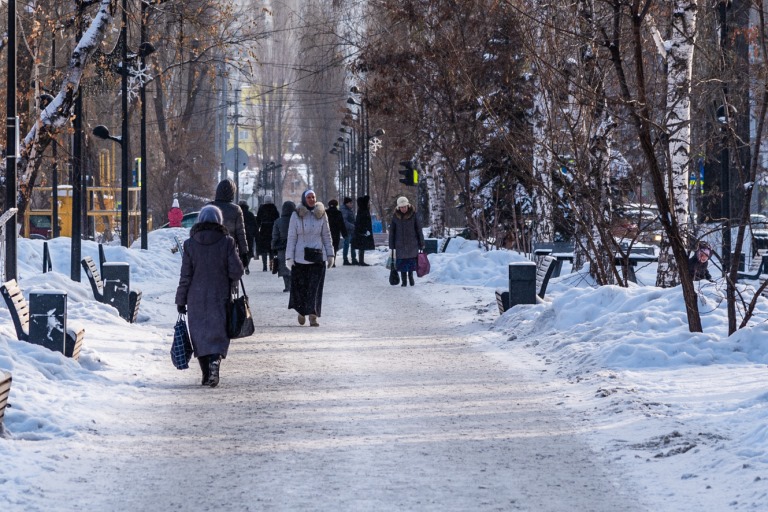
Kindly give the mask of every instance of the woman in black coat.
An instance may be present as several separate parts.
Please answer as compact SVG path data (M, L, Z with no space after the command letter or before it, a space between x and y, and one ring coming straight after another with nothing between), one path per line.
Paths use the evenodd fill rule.
M249 265L250 261L254 256L256 238L258 233L258 226L255 215L250 210L247 202L241 201L239 204L243 214L246 236L248 247L247 259L244 263L245 273L249 275Z
M395 260L396 269L401 275L401 286L407 286L406 277L411 286L414 286L413 272L416 270L418 253L424 249L424 241L422 227L413 207L405 196L397 198L397 207L392 218L389 229L389 249L395 251L396 262Z
M268 267L268 262L273 256L271 248L271 244L274 222L281 216L274 204L271 196L265 196L264 203L259 206L256 217L259 231L256 245L258 254L261 258L263 263L263 271L267 271Z
M292 215L296 208L295 203L291 201L285 201L282 206L281 216L274 224L272 237L271 248L278 265L278 275L283 278L284 284L284 288L283 292L290 292L291 271L286 267L285 260L285 253L287 245L289 223Z
M219 383L219 372L221 360L226 357L230 343L226 327L227 309L232 283L239 280L243 274L243 265L237 252L235 242L224 225L221 211L216 206L206 205L200 211L196 223L190 230L190 237L185 241L179 282L175 299L179 313L190 313L187 317L191 341L202 371L202 384L214 387Z
M348 235L346 225L342 213L338 208L339 205L337 200L333 199L328 202L328 207L326 210L326 214L328 218L329 225L334 251L334 256L338 252L341 238L347 238ZM333 266L335 267L335 262Z
M370 266L364 260L364 250L375 250L375 245L372 230L372 220L369 208L370 202L370 197L366 195L357 199L357 204L358 208L355 220L355 230L352 241L352 249L358 251L358 265L363 266Z

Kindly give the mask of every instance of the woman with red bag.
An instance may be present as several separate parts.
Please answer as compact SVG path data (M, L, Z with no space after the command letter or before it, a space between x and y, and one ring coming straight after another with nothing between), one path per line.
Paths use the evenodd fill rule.
M419 252L423 251L425 246L422 228L414 209L406 197L402 196L397 199L397 207L390 223L389 232L389 249L395 251L395 267L401 276L401 286L415 285L413 274L417 269L417 259Z

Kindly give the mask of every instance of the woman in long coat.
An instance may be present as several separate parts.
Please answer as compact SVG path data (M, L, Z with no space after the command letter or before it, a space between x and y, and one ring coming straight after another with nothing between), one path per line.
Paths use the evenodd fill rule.
M219 371L221 360L226 357L230 343L226 327L226 310L232 284L243 276L243 266L237 251L235 242L224 225L221 211L216 206L206 205L200 211L196 223L190 230L190 237L185 241L179 282L176 293L175 302L180 313L189 313L187 318L191 341L202 371L202 384L214 387L219 383Z
M334 252L334 259L339 249L341 237L347 238L348 234L342 213L338 208L338 201L332 198L328 203L328 207L326 210L326 214L328 218Z
M397 207L392 218L389 229L389 249L395 251L395 261L396 269L401 275L401 286L407 286L406 277L411 286L415 286L413 273L416 269L418 253L424 250L425 245L423 236L422 227L414 209L406 197L402 196L397 199Z
M285 264L285 253L287 245L289 223L292 215L296 208L295 203L286 200L283 204L280 218L274 223L271 246L273 253L276 254L276 258L278 265L278 275L283 278L284 284L284 288L283 292L289 292L291 287L290 285L291 273Z
M239 204L243 214L246 235L246 239L248 246L247 260L244 262L245 272L246 274L250 274L249 267L250 260L255 256L255 244L258 231L258 226L255 215L250 210L246 201L240 201Z
M257 253L261 258L263 263L263 271L267 271L268 267L268 262L273 256L271 249L271 242L274 222L278 220L280 214L274 204L271 196L265 196L263 204L257 209L256 219L259 229L256 243Z
M375 250L375 245L372 230L372 220L369 207L370 205L370 197L366 195L357 199L357 204L358 208L355 220L355 230L352 241L352 249L358 251L358 265L363 266L370 266L364 260L364 250Z
M236 243L237 251L244 265L247 260L248 246L242 210L238 205L234 203L237 190L236 185L233 180L227 178L219 182L216 191L215 200L207 204L215 206L221 211L223 218L223 224L227 229L230 236L232 236Z
M303 193L301 204L290 218L286 251L286 266L291 272L291 288L288 308L297 310L298 316L298 323L303 326L308 315L311 326L318 326L317 318L321 316L322 297L326 266L331 269L335 260L328 221L324 205L317 201L314 191L308 190Z

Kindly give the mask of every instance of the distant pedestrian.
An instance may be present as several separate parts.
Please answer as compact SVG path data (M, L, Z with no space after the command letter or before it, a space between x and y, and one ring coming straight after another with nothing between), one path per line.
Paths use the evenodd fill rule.
M274 222L281 216L273 202L272 196L268 195L264 197L264 202L259 207L256 216L259 231L256 244L257 254L261 257L263 265L263 271L267 271L269 262L272 258L271 244Z
M168 213L168 223L169 227L182 227L182 222L184 214L180 208L178 199L174 198L172 204L172 206Z
M338 208L338 201L332 198L328 203L328 207L326 211L328 218L334 252L334 268L335 266L335 258L339 248L341 237L347 238L348 234L342 213Z
M292 215L290 220L286 250L286 265L291 272L291 288L288 308L297 310L299 324L304 325L307 315L311 326L319 326L317 319L321 316L322 297L326 267L331 268L334 263L333 249L328 221L324 205L317 201L314 191L308 190L303 193L301 204Z
M698 243L697 248L694 254L688 261L688 269L690 277L695 281L703 280L711 281L712 277L708 270L708 264L711 254L711 246L706 242L702 241Z
M357 212L355 220L354 234L352 240L352 249L358 251L358 265L363 266L369 266L364 260L364 252L367 250L375 250L375 245L372 230L372 220L370 210L370 197L366 195L357 199Z
M411 286L415 285L413 274L416 270L418 253L424 250L425 244L421 225L413 207L406 197L402 196L397 199L397 207L393 215L389 228L389 249L395 251L395 261L396 269L401 275L401 286L406 287L408 282Z
M275 256L278 266L278 275L283 278L284 284L284 288L283 292L290 292L291 273L290 269L286 267L286 260L285 255L287 244L289 226L291 217L296 208L295 204L291 201L285 201L282 206L280 218L274 224L271 245L272 252Z
M351 261L347 258L351 247L351 243L355 230L355 214L353 209L354 201L349 197L345 197L343 200L343 204L340 208L344 221L347 233L344 237L343 248L343 265L357 265L357 257L354 250L351 251Z
M202 384L214 387L218 385L221 360L227 356L230 341L226 330L226 308L230 295L231 283L240 279L243 273L243 267L237 252L235 242L223 224L223 216L219 208L208 204L200 210L197 220L190 230L190 237L185 241L180 274L175 300L179 313L188 313L188 324L195 355L198 359L202 373Z
M217 187L215 200L208 203L219 208L223 216L223 224L227 229L229 234L234 238L237 248L237 252L244 266L247 264L248 247L242 210L238 205L234 203L237 188L234 182L230 179L225 179L220 181Z
M243 214L248 249L247 258L244 264L246 274L250 274L249 265L251 260L254 256L255 245L258 232L258 226L255 215L250 210L246 201L240 201L239 204Z

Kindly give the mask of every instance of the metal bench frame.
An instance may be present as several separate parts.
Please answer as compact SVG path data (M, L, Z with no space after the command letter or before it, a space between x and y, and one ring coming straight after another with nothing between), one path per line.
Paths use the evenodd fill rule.
M111 305L105 298L104 293L104 285L99 271L94 261L89 255L81 260L81 264L89 280L93 293L95 299L99 302ZM142 292L138 290L129 290L129 311L125 312L119 312L121 316L131 323L135 323L137 318Z
M549 281L552 277L558 265L558 261L556 257L550 256L544 256L539 259L536 269L536 291L537 301L543 301ZM497 289L495 295L500 314L502 314L509 309L509 290Z
M20 288L15 280L11 280L1 284L0 289L9 311L19 340L37 344L37 340L30 339L29 332L29 307ZM67 328L64 355L77 360L80 352L85 331L84 328L75 328L68 325Z

